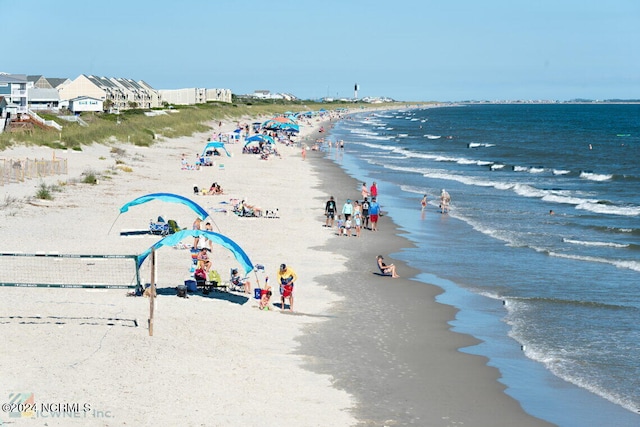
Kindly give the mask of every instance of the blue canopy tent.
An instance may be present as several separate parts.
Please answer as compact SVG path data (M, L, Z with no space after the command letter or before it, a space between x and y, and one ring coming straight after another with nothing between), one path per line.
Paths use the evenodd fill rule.
M210 217L207 211L198 204L187 198L173 193L152 193L137 198L127 203L121 207L118 215L111 226L107 234L109 234L121 214L127 212L130 207L157 200L166 202L183 204L195 212L200 219L203 220ZM216 223L215 223L211 217L211 222L219 229ZM138 231L132 234L140 234ZM125 235L132 235L130 234L122 234Z
M227 151L223 142L219 141L213 141L215 142L211 142L207 143L207 144L203 150L201 157L207 157L207 153L214 150L215 149L222 149L226 153L228 157L231 157L231 154Z
M195 212L203 220L210 216L205 209L188 198L176 194L168 193L154 193L139 197L127 203L120 208L120 213L124 213L128 211L129 207L135 206L155 200L157 200L174 203L179 203L187 206Z
M253 142L263 142L276 145L276 141L270 136L262 134L258 134L246 139L245 142L245 146Z
M190 237L203 237L231 251L245 273L245 275L249 274L254 268L254 267L248 256L238 244L229 238L221 234L210 231L202 230L181 230L158 241L138 256L137 263L139 267L150 254L153 249L157 250L164 246L175 246L184 239Z
M299 132L299 128L298 124L294 121L288 118L282 117L278 117L265 121L262 125L262 129L281 130L288 131Z
M299 126L300 125L294 124L282 124L279 129L280 130L286 132L290 132L297 133L300 131Z

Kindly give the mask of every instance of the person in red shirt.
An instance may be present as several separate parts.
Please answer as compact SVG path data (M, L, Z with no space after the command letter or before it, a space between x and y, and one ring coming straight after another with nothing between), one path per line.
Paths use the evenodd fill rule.
M372 197L376 197L378 196L377 185L376 187L376 182L373 182L370 188L370 196Z

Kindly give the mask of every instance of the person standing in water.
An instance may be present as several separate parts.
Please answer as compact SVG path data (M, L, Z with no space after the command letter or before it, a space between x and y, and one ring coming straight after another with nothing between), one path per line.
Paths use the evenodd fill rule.
M450 212L449 211L449 206L451 199L451 198L448 192L444 189L442 189L440 197L440 204L442 214Z

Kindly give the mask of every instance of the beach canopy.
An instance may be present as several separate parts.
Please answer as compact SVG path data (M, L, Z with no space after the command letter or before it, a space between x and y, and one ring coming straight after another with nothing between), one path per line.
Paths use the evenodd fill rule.
M284 117L278 117L266 121L262 124L262 128L266 129L290 131L299 132L299 125L292 120L288 118Z
M205 209L188 198L176 194L168 193L151 193L137 198L127 203L120 208L120 213L124 213L128 211L129 207L138 205L152 201L157 200L174 203L179 203L187 206L195 212L202 220L206 219L209 215Z
M208 142L203 151L201 157L205 157L207 152L211 150L212 151L215 149L220 149L224 150L228 157L231 157L231 154L227 151L223 142L219 141L215 141L213 142Z
M258 134L246 139L246 141L245 146L253 142L265 142L271 144L276 144L275 140L270 136L261 134Z
M252 271L254 267L248 256L239 245L229 238L221 234L205 230L182 230L165 237L154 244L142 253L138 258L137 263L139 267L149 255L153 249L157 250L164 246L175 246L184 239L190 237L203 237L231 251L238 262L244 271L246 275Z

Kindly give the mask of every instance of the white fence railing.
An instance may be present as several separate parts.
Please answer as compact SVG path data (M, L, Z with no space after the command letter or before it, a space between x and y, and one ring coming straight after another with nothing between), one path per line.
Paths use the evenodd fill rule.
M28 114L36 121L50 127L52 127L58 130L62 130L62 126L60 125L56 122L52 120L46 120L40 117L38 114L31 110L28 110Z

